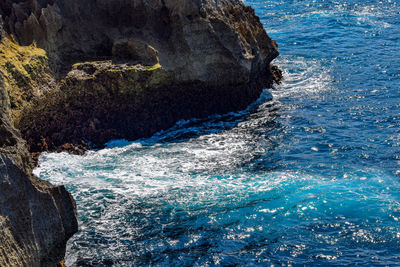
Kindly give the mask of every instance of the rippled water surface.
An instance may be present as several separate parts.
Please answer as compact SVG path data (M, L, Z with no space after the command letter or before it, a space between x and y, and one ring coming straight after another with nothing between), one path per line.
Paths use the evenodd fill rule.
M170 265L174 266L253 265L336 265L391 266L400 265L400 5L397 0L336 0L272 1L250 0L245 3L255 8L271 37L279 42L281 55L275 62L284 70L285 81L270 92L264 92L260 99L245 111L212 117L201 120L182 121L173 128L137 142L115 141L109 143L108 148L81 157L64 154L43 154L35 174L56 184L65 184L77 200L80 230L67 245L67 265L95 266Z

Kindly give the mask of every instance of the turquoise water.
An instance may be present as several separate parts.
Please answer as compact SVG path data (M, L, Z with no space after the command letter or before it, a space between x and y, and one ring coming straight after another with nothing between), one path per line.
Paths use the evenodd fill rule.
M274 63L283 68L285 81L273 90L265 91L258 101L244 111L197 120L181 121L173 128L137 142L111 141L107 148L82 157L64 154L43 154L35 174L56 184L65 184L77 200L79 215L80 231L67 245L67 264L82 266L126 266L141 265L210 266L243 265L247 266L286 265L330 265L393 266L400 264L400 2L393 0L372 1L284 0L269 1L254 0L245 2L255 8L270 35L279 42L281 55Z

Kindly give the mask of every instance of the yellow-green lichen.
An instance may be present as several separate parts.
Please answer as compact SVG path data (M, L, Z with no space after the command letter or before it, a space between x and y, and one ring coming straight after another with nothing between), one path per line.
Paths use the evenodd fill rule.
M153 71L159 69L160 69L163 67L158 63L152 66L147 67L146 66L145 71Z
M60 88L65 93L67 97L71 97L108 92L120 95L141 94L149 90L153 87L163 86L171 81L171 73L167 71L163 70L162 66L158 63L154 65L150 66L123 64L114 64L112 60L105 61L79 62L74 64L71 72L68 74Z
M73 64L74 69L75 68L78 68L82 66L94 65L99 64L108 64L106 65L110 64L110 61L108 60L103 60L101 61L94 61L78 62Z
M0 71L2 75L5 89L8 96L8 106L4 106L11 114L14 122L20 118L22 110L29 104L33 97L40 95L40 80L47 79L42 77L49 68L48 65L48 59L44 50L39 48L34 44L27 46L19 46L11 37L4 34L0 44Z

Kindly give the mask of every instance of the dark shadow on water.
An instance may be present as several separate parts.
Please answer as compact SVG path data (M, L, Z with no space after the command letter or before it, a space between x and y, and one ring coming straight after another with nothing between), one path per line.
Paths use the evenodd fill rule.
M205 138L199 142L225 142L225 141L234 143L237 138L238 143L244 143L244 153L236 155L238 162L235 163L235 168L251 171L271 171L283 166L279 154L279 147L287 136L285 128L279 121L280 102L274 101L271 94L268 90L264 90L259 99L250 105L247 109L236 112L232 112L220 115L215 115L200 119L196 118L184 121L179 121L172 128L158 132L151 137L137 140L132 142L124 140L114 140L107 143L105 147L110 148L124 147L135 143L139 143L143 149L156 145L167 145L187 142L193 139ZM212 137L208 140L208 135L220 135Z
M221 138L233 138L245 143L248 147L246 151L243 155L238 155L240 162L238 167L250 171L271 171L281 167L278 147L279 147L285 137L284 128L278 120L279 117L280 103L273 100L271 93L265 89L258 100L253 103L245 110L219 115L213 115L206 118L196 118L184 121L179 121L176 125L169 129L161 131L149 138L144 138L132 142L124 140L114 140L107 143L105 147L110 148L124 147L134 143L138 143L144 148L153 146L157 144L166 145L187 142L192 139L196 139L204 136L221 134ZM224 132L229 132L226 136L222 136Z
M264 105L262 112L268 117L266 121L265 127L276 127L276 123L274 119L278 116L279 107L273 102L271 93L266 90L264 90L260 97L247 108L241 111L222 114L213 115L206 118L195 118L188 120L184 120L178 121L172 128L155 133L152 137L140 139L134 141L120 140L113 140L107 143L105 147L110 148L123 147L133 143L139 143L144 146L151 146L158 144L179 143L188 141L189 139L198 138L204 135L217 134L225 131L229 131L238 126L239 123L250 120L254 114L259 113L260 107Z

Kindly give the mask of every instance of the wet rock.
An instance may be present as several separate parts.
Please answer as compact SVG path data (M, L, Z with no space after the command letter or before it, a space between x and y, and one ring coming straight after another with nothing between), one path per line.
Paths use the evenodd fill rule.
M78 145L90 140L92 147L101 148L103 144L111 139L134 139L151 136L157 131L171 127L176 123L177 119L187 119L195 117L203 117L216 113L224 113L236 108L243 109L257 98L262 88L256 90L247 84L241 84L222 87L217 87L198 81L185 83L176 81L174 73L163 69L161 65L148 66L121 64L117 65L109 61L77 63L63 81L60 91L48 95L24 116L21 121L20 128L31 147L31 151L42 151L45 143L46 150L60 150L66 142Z

